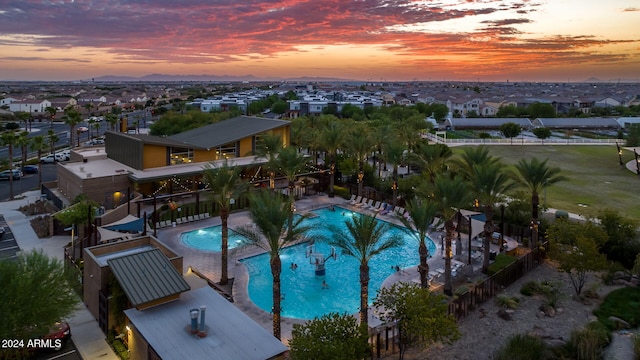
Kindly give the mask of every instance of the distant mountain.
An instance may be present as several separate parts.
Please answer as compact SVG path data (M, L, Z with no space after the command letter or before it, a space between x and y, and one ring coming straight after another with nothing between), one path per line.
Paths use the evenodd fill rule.
M180 75L158 74L150 74L144 76L138 77L109 75L97 77L90 80L101 82L165 82L188 81L192 81L196 82L200 81L223 82L239 82L246 81L250 82L263 81L277 81L300 82L339 82L356 81L350 79L311 77L287 78L259 78L252 75L234 76L236 75Z

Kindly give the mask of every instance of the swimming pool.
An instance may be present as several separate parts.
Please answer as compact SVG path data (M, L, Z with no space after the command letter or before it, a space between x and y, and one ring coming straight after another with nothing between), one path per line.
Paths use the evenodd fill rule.
M180 237L183 244L194 249L213 252L220 252L222 240L221 237L221 225L218 225L182 233ZM230 229L228 232L229 237L228 242L228 248L232 249L238 246L243 241L244 237L238 233Z
M359 311L360 294L359 271L359 262L353 257L343 255L338 251L337 259L327 259L325 264L326 272L325 276L316 276L313 256L307 257L309 244L299 244L285 249L281 252L282 268L281 280L282 308L282 316L301 319L312 319L331 312L348 313L355 313ZM396 249L392 249L373 258L370 262L369 304L373 301L384 280L396 271L395 266L402 268L419 265L418 242L395 225L390 224L389 235L396 233L402 234L405 239L405 245ZM269 313L272 307L272 279L268 254L262 254L241 260L247 268L249 275L248 290L250 299L259 307ZM354 215L351 211L336 207L336 211L321 209L313 212L319 216L305 220L313 229L310 234L330 235L327 225L332 224L346 230L345 220ZM326 259L332 253L329 245L323 242L315 242L314 253L322 253ZM435 244L428 238L427 245L432 256L435 252ZM328 288L322 288L323 279L328 284ZM292 263L299 265L295 270L290 267Z

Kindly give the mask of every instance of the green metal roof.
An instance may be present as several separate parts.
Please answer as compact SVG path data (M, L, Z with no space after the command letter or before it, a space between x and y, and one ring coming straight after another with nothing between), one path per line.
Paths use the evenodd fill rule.
M289 125L290 121L247 116L241 116L229 119L173 135L168 137L170 140L183 143L185 147L190 145L208 149L227 144L232 143L244 138Z
M110 268L132 305L136 306L181 293L190 289L190 287L186 281L170 262L166 256L159 249L155 248L146 251L110 259L107 262Z

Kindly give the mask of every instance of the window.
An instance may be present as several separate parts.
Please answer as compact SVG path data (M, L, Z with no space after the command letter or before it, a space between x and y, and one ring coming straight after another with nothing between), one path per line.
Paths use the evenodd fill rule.
M170 150L170 165L175 165L180 164L191 163L193 160L193 150L186 148L175 148L171 147Z

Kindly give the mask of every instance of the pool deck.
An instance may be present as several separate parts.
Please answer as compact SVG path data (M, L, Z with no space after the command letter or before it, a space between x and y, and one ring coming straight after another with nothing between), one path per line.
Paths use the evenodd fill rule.
M159 239L183 257L184 273L188 274L190 267L212 283L218 283L220 279L220 253L197 250L186 246L180 240L181 233L202 228L221 225L220 217L212 217L206 219L166 228L159 229L157 233ZM239 260L263 252L256 248L237 248L229 250L228 278L233 278L232 285L224 286L217 285L223 291L232 291L234 304L249 316L268 330L272 331L272 318L271 313L266 312L254 305L248 295L248 273ZM296 202L296 211L302 213L333 205L341 206L351 210L369 214L374 213L351 205L345 200L339 197L330 198L324 194L304 198ZM443 271L445 262L439 240L443 232L434 232L429 234L436 246L436 252L429 260L430 273L435 276L437 280L431 282L431 286L437 290L444 278ZM471 265L466 265L467 252L464 248L459 262L454 254L453 264L458 266L457 277L468 279L478 273L481 266L481 258L473 260ZM419 276L416 266L404 268L388 277L382 285L386 287L398 281L419 283ZM244 211L231 214L228 221L230 229L235 229L252 223L248 211ZM290 337L293 324L302 324L306 321L283 317L281 325L282 331L282 339L285 344ZM378 219L402 226L401 222L393 216L379 215ZM514 240L507 239L509 246L518 246ZM375 326L376 319L372 317L369 324ZM462 238L463 248L467 242L464 234ZM453 253L456 254L455 241L453 241ZM498 250L498 246L492 244L492 250Z

